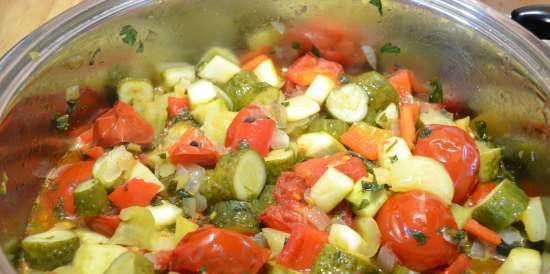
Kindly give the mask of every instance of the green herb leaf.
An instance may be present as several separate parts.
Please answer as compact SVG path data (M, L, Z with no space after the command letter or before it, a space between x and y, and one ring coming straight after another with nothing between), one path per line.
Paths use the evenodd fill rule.
M76 103L77 103L75 99L71 99L66 102L68 106L67 111L69 113L73 113L76 109Z
M136 43L137 39L138 32L137 31L133 26L129 25L126 25L122 27L119 33L119 37L120 36L122 41L127 44L132 46Z
M0 183L0 196L4 196L7 195L7 184L9 179L7 174L5 170L2 174L2 177Z
M423 138L425 138L429 136L432 132L433 131L429 128L425 127L421 129L418 134L418 137L422 139Z
M395 140L394 141L388 148L386 148L385 152L389 152L396 144L398 140L397 139Z
M55 126L57 130L65 132L66 131L69 129L69 115L67 114L63 114L65 115L61 115L55 118Z
M369 3L374 6L377 7L378 10L380 15L383 15L383 10L382 3L381 1L383 0L370 0Z
M136 48L136 53L143 53L144 51L144 45L142 41L140 40L139 39L137 50Z
M293 49L297 49L296 50L301 48L301 46L299 42L295 41L291 43L293 44L291 45Z
M428 237L423 233L422 232L411 229L406 228L406 232L414 238L416 242L420 245L423 245L427 243Z
M443 101L443 90L441 84L438 80L432 80L434 81L430 81L431 91L430 90L428 101L431 103L442 103Z
M398 159L397 155L394 155L389 157L391 163L394 163L399 160Z
M167 159L167 154L166 153L162 153L158 155L160 156L159 157L164 160Z
M314 46L313 47L311 51L316 57L321 57L321 54L318 48Z
M281 105L285 107L289 106L290 103L285 101L286 102L281 102Z
M91 53L90 57L89 62L88 62L90 66L91 66L95 64L95 60L96 56L100 53L101 49L102 48L98 48L93 52Z
M399 54L401 51L401 49L397 46L391 43L392 42L387 42L380 48L380 52L383 53L392 53Z
M485 121L481 120L474 122L474 124L476 129L476 133L479 139L486 141L489 139L487 131L487 125Z

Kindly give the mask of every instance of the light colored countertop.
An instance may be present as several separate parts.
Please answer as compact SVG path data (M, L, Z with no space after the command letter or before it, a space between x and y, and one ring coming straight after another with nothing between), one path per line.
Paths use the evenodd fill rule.
M0 56L26 35L46 21L54 17L60 13L82 1L83 0L0 0ZM480 2L484 2L489 4L502 11L507 13L517 7L530 4L543 3L549 4L550 0L480 0Z

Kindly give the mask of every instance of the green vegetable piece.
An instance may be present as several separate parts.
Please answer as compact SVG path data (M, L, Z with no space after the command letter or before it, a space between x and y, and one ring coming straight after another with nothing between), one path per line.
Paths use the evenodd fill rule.
M364 181L366 182L361 182L355 183L352 192L345 199L351 204L353 212L359 216L368 217L374 217L378 211L391 194L391 192L387 190L381 185Z
M321 251L316 260L312 268L312 273L321 274L344 274L367 273L383 273L380 269L370 262L364 261L353 255L346 252L332 244L326 244Z
M420 273L409 269L404 266L400 265L396 265L392 270L391 274L420 274Z
M497 177L499 173L500 169L500 163L502 159L502 148L498 147L494 148L490 147L488 143L484 142L480 142L476 141L476 144L480 154L480 165L479 176L482 182L486 182L491 180Z
M431 90L429 94L428 101L431 103L442 103L443 101L443 91L441 83L440 84L439 80L432 80L434 81L430 81Z
M137 39L138 32L137 31L133 26L129 25L125 25L120 29L119 36L120 36L122 41L127 44L132 46L136 43Z
M277 44L281 40L282 36L281 32L280 32L271 24L267 24L251 34L246 40L248 48L253 50L259 48L263 46L273 46Z
M378 11L380 15L383 15L383 8L381 0L370 0L369 3L374 6L377 7Z
M478 138L484 141L486 141L489 139L488 134L487 126L486 122L482 120L478 120L473 123L475 127L475 131Z
M206 52L205 52L199 61L196 66L196 70L198 71L202 71L205 65L212 59L216 56L219 56L235 64L235 65L239 65L239 61L237 56L230 50L226 48L214 47L210 49Z
M229 81L222 86L222 88L226 93L232 101L234 106L234 110L238 110L246 106L252 102L258 94L262 91L265 84L260 83L254 73L250 71L241 71L233 76Z
M265 161L266 166L267 170L267 182L270 184L274 184L277 178L283 171L290 170L294 165L297 161L297 149L295 145L288 148L273 150L266 156Z
M225 184L221 184L217 178L215 170L207 170L207 174L206 179L200 186L199 192L207 199L208 203L214 203L218 201L230 200L232 196L230 189L226 188Z
M505 180L500 183L484 198L477 204L472 213L473 218L482 224L494 230L500 230L510 225L519 219L520 215L527 207L529 200L526 194L513 182L508 180Z
M55 125L56 129L62 132L64 132L68 130L69 128L69 115L67 114L62 114L64 115L57 116L54 120Z
M259 221L256 217L256 212L252 206L252 204L248 202L238 201L230 200L232 201L224 201L214 204L209 211L210 220L215 226L236 231L240 233L251 234L259 232Z
M365 90L366 90L369 96L368 112L365 121L370 124L375 124L375 120L378 114L386 108L391 103L397 104L399 99L396 91L385 77L377 72L373 71L364 73L353 78L351 82L361 86Z
M273 193L275 186L272 184L268 184L270 185L265 185L265 186L259 197L251 202L253 207L256 212L257 215L259 215L268 207L274 204L275 202L274 198Z
M75 253L79 246L79 239L75 233L67 230L52 230L28 236L22 242L23 255L26 262L30 267L37 270L48 271L71 262Z
M270 86L266 85L261 85L260 83L260 90L254 98L251 103L252 104L267 106L271 105L273 103L279 103L283 102L284 98L284 94L283 93L280 89Z
M71 273L86 274L104 274L104 272L111 264L114 260L127 251L125 247L109 244L83 244L76 252L72 264L75 271Z
M346 132L349 126L346 122L336 119L315 118L311 123L308 128L308 132L314 132L323 131L328 133L338 140L344 132Z
M270 274L301 274L301 272L286 268L280 265L273 261L269 261L271 262L268 262L268 269L269 269L267 273Z
M390 42L386 42L380 49L380 52L383 53L392 53L397 54L401 52L401 50L399 47L395 45Z
M90 179L78 185L74 191L74 203L77 214L84 217L89 217L98 215L103 212L103 210L109 206L109 203L106 190L102 183L95 179Z
M117 257L105 271L104 274L155 274L154 264L142 255L134 252L129 251Z
M155 221L153 216L150 210L144 207L139 207L135 206L121 210L120 217L122 221L116 230L110 241L111 243L129 246L134 246L145 249L150 250L152 249L152 244L151 240L156 232Z

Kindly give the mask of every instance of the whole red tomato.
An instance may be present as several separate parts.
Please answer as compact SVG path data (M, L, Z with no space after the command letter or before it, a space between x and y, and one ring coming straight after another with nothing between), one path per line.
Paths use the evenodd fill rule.
M416 191L396 194L389 198L377 214L376 220L380 229L383 244L388 245L399 259L403 265L413 270L421 272L440 266L447 264L457 255L457 247L444 239L441 231L445 228L452 228L456 229L456 224L449 208L444 205L436 196L425 192Z
M195 273L202 271L209 274L228 274L257 273L267 261L270 254L269 250L258 245L251 238L233 231L217 228L210 226L203 226L197 230L186 235L178 244L172 255L171 270L184 273L190 272Z
M476 184L478 171L480 166L480 156L476 146L472 138L463 130L453 126L439 125L430 125L422 129L427 136L418 138L414 151L414 155L420 155L430 157L438 161L444 165L450 176L455 187L455 193L453 198L453 202L459 203L463 202L469 192L472 191Z

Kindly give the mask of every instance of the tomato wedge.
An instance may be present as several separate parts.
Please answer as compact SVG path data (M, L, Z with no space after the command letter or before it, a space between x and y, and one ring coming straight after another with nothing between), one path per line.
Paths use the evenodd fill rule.
M314 185L317 181L330 166L345 174L354 180L357 180L368 175L368 173L361 159L342 152L330 156L321 158L315 158L305 161L294 166L294 170L298 176L304 178L306 185L310 187Z
M148 206L160 188L157 184L145 182L144 180L138 179L132 179L126 183L122 185L117 187L113 192L109 194L108 198L118 209L122 209L133 206Z
M189 164L196 164L208 166L212 166L216 164L218 157L218 153L215 149L213 143L197 129L192 127L187 129L177 142L169 148L169 160L174 164L180 164L184 165Z
M217 228L208 225L186 235L178 244L172 255L171 270L183 273L197 273L199 272L211 274L227 274L258 273L261 268L267 261L270 254L269 250L258 245L250 238L244 235L229 230Z
M275 122L266 116L261 108L255 105L251 105L240 110L229 126L225 141L225 145L235 150L238 149L244 139L251 149L253 149L261 155L265 157L269 152L271 139L275 128Z
M303 201L306 188L307 187L303 178L298 176L293 172L283 172L277 179L274 190L273 195L274 198L277 203L284 203L288 201Z
M458 203L462 203L475 186L480 165L480 156L474 141L466 132L459 128L453 126L439 125L430 125L422 130L429 133L425 138L418 138L416 145L414 149L414 154L433 158L443 164L451 177L455 188L455 193L453 198L453 202Z
M308 86L313 80L317 75L323 75L331 78L334 82L339 83L338 77L344 72L342 65L338 63L326 60L322 58L318 58L309 53L296 60L289 68L287 74L287 78L294 83L301 86Z
M261 214L260 219L264 225L281 231L290 232L296 225L308 225L316 228L322 230L326 229L330 224L330 217L320 209L316 208L310 208L304 203L289 199L281 203L277 203L269 207Z
M277 258L277 263L283 266L294 269L305 271L309 270L313 264L316 258L325 244L328 243L328 233L320 231L310 226L304 225L297 225L292 230L287 242Z
M180 114L185 110L189 109L190 104L188 99L186 98L182 98L170 96L168 98L168 114L170 118L176 117L176 116Z
M107 237L111 237L113 235L121 221L120 217L117 215L100 215L86 219L86 224L90 229Z
M129 105L123 102L119 101L114 105L114 107L96 119L93 130L95 144L105 147L109 147L124 143L148 144L153 141L153 134L154 132L152 126Z

